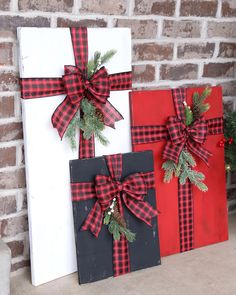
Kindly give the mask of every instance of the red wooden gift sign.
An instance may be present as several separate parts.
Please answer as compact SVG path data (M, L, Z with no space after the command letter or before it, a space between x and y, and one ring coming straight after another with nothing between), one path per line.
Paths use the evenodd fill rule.
M223 241L228 239L226 192L224 150L219 148L218 142L223 138L223 121L222 92L221 87L212 87L212 91L207 100L212 107L199 120L187 128L183 129L184 111L184 102L191 106L193 92L202 92L204 88L196 88L148 91L136 91L131 93L132 141L134 151L153 150L154 155L155 179L157 187L156 194L157 205L160 212L159 219L159 229L161 256L165 256L176 253ZM176 161L180 152L185 146L195 157L197 163L196 170L202 172L206 177L205 182L208 188L208 192L202 192L188 181L183 186L179 183L178 178L174 178L170 183L163 183L164 173L162 166L164 159Z

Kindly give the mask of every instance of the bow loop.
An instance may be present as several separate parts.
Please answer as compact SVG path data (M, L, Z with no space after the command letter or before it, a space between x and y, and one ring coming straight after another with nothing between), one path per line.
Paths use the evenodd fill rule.
M167 141L163 154L163 158L168 160L172 160L177 163L181 152L186 145L190 151L191 151L201 158L208 166L208 159L212 154L202 146L206 139L208 132L208 125L206 120L202 117L189 126L187 126L177 117L168 117L167 128L170 139L170 141Z
M208 132L208 125L205 119L203 118L196 120L192 125L192 126L189 131L189 134L192 139L196 142L202 144L205 142Z
M184 123L179 119L176 117L173 116L168 118L167 125L166 125L169 135L171 142L175 145L177 145L185 141L186 141L187 133L186 127Z
M100 102L104 104L105 104L110 95L110 83L109 76L105 67L101 67L90 79L90 83L88 85L87 89L89 93L88 94L88 95L92 95L95 98Z

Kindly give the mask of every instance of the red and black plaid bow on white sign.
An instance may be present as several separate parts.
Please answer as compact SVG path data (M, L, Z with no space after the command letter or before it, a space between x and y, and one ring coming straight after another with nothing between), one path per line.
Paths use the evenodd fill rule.
M203 146L208 135L223 134L223 117L214 118L206 120L202 117L194 122L192 125L188 126L184 125L185 119L184 103L186 100L186 89L182 88L172 90L173 101L175 108L176 116L168 117L166 125L132 126L131 132L132 136L132 144L139 144L152 143L165 140L167 141L163 152L163 159L172 160L177 163L178 163L180 153L184 148L188 149L204 161L208 166L208 159L212 154L207 150ZM193 249L193 208L192 185L188 179L184 185L178 184L179 213L180 235L180 248L181 252Z
M96 202L87 217L81 229L84 230L90 230L97 238L101 230L104 213L109 207L114 197L116 197L118 209L122 217L124 215L122 203L139 219L151 227L151 219L157 215L157 211L147 202L143 199L147 195L148 189L155 188L154 181L154 172L141 173L137 173L130 175L121 182L120 180L122 172L122 155L120 154L107 156L105 157L110 176L102 175L97 175L94 183L71 183L72 201L81 201L95 198ZM120 240L113 240L113 254L114 276L116 276L130 272L130 261L128 249L128 243L124 235L122 233Z
M132 81L131 72L120 73L109 75L105 67L100 68L89 80L87 76L88 50L87 28L82 27L80 28L70 28L72 42L76 66L70 65L64 65L64 76L61 78L26 78L20 79L21 91L21 97L24 99L28 99L66 94L65 99L57 108L52 116L52 121L53 127L57 129L60 136L62 138L68 126L80 107L81 100L85 97L89 99L98 110L100 110L103 115L104 124L114 128L114 123L119 120L123 119L122 115L112 106L108 100L111 91L126 90L131 89L132 85ZM80 145L80 156L81 158L94 156L94 151L93 138L90 140L86 140L80 135L81 144Z

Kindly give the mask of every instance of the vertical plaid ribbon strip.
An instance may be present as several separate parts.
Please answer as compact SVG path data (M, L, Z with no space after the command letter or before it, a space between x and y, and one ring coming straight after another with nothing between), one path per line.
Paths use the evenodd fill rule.
M66 94L65 99L57 108L52 116L52 121L53 127L57 129L60 136L62 138L68 126L80 107L81 100L85 97L89 99L98 110L100 110L103 115L104 124L113 128L115 122L123 119L122 115L112 106L108 100L111 91L129 90L132 86L132 81L131 72L125 72L108 75L107 71L105 67L100 68L89 80L87 77L88 47L87 28L83 27L78 28L70 28L72 42L75 60L75 66L67 65L63 66L65 72L62 78L24 78L20 79L21 91L21 97L24 99L28 99ZM81 130L80 135L79 158L87 158L94 157L94 139L93 137L89 140L84 139L83 135Z
M122 157L121 153L116 155L110 155L105 157L110 176L100 175L96 175L95 182L83 183L71 183L72 201L75 202L82 201L95 198L96 200L94 205L83 224L81 230L90 230L95 237L98 237L101 229L104 213L110 206L114 197L116 198L118 209L121 215L124 216L123 204L138 218L151 227L151 219L157 215L157 211L148 203L144 199L148 190L155 187L154 180L154 173L152 172L131 174L121 182L120 180L122 173ZM122 233L120 239L121 240L113 240L113 264L114 276L118 276L130 272L130 260L128 248L128 241Z
M166 125L131 126L132 144L138 144L153 143L165 140L167 141L163 152L163 159L173 160L173 161L178 162L179 155L183 148L187 148L203 160L208 165L208 159L212 154L202 146L204 143L208 135L215 135L223 133L223 118L221 117L206 120L202 117L191 125L193 126L186 127L184 123L185 118L184 103L182 102L186 101L186 89L182 88L177 89L173 89L172 93L173 101L175 107L176 117L168 117ZM188 180L184 185L178 184L178 196L179 218L180 242L180 251L183 252L193 249L194 234L193 229L193 224L194 220L193 213L193 206L192 185Z

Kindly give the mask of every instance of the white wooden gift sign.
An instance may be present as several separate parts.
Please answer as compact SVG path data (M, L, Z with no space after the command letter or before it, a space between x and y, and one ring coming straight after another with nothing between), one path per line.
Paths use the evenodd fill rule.
M36 286L76 271L77 269L72 210L69 180L69 160L78 158L78 151L72 151L69 143L65 138L61 141L56 129L51 125L51 117L57 107L64 99L66 95L56 95L58 96L43 97L32 99L22 99L22 111L24 136L28 206L30 241L32 283ZM69 28L18 28L20 74L20 78L44 78L61 77L64 73L64 65L75 65L71 36ZM109 74L131 71L131 39L130 30L125 28L95 28L88 28L88 55L90 60L96 51L104 53L111 49L115 49L117 53L106 65ZM98 156L117 153L131 152L129 104L128 90L123 91L111 91L109 100L112 104L122 115L125 119L115 123L115 129L106 127L103 133L110 143L107 147L95 140L95 155Z

